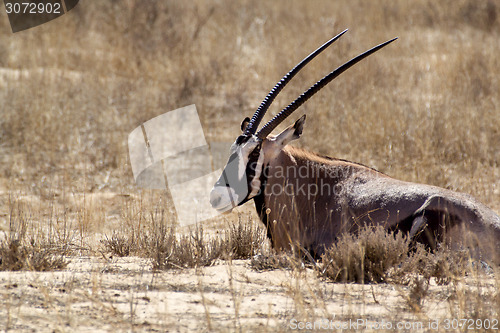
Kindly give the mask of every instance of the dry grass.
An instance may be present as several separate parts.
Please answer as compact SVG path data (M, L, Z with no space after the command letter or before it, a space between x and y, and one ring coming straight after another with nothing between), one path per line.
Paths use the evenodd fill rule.
M247 219L234 214L189 230L174 227L171 203L164 193L139 190L134 185L126 146L128 133L148 119L185 105L196 104L208 142L233 141L243 117L251 114L279 78L314 48L346 27L350 32L307 67L277 99L266 120L324 74L365 49L397 35L400 40L342 75L305 105L290 121L307 112L308 120L298 145L323 154L358 161L400 179L436 185L472 194L499 213L500 209L500 58L500 6L493 0L400 1L228 2L195 1L185 2L129 0L82 2L67 15L45 25L13 35L4 14L0 24L0 229L4 233L0 241L1 269L57 270L83 256L116 257L142 256L149 259L158 276L171 278L175 274L201 274L226 264L242 274L231 273L231 287L219 293L230 295L231 313L227 330L274 329L296 314L313 320L334 313L341 319L356 318L380 319L375 313L385 313L384 318L411 320L451 316L480 319L499 318L499 278L464 254L442 249L431 254L420 248L409 252L405 238L378 232L345 237L327 255L317 270L324 273L318 280L309 263L270 251L254 214ZM98 281L82 285L95 311L123 330L171 329L176 326L150 326L137 322L139 302L146 302L131 291L126 319L114 320L123 308L98 294ZM261 326L252 326L243 312L257 307L247 300L243 283L266 285L271 280L260 281L258 273L270 278L289 273L290 281L276 282L276 299L290 295L290 306L274 312L272 305L259 303ZM203 316L197 329L216 328L221 315L211 315L217 301L209 296L221 286L218 279L207 287L200 281L194 292L203 295ZM62 302L44 286L41 304L38 298L25 301L49 312L53 304L68 304L80 294L69 294ZM5 309L15 308L20 294L5 288ZM337 284L330 281L377 282L367 297L364 285ZM6 329L23 326L10 319L0 322ZM245 270L236 259L246 259L254 269ZM126 281L140 290L149 282ZM253 288L250 293L266 293L268 289ZM69 304L65 316L76 318ZM394 293L402 302L383 298ZM331 299L342 305L329 309ZM193 285L182 285L180 290L193 290ZM254 210L249 203L241 211ZM154 294L144 296L155 302Z
M42 194L47 187L79 192L121 188L133 184L127 159L126 137L130 131L144 121L180 106L193 103L197 104L208 141L231 141L237 133L241 119L250 113L281 75L318 44L345 27L352 28L346 36L306 69L276 103L284 105L323 74L355 54L381 41L397 35L398 42L340 78L306 105L303 111L310 114L301 145L320 152L362 162L396 177L428 183L473 193L483 201L498 208L497 201L500 135L497 112L500 65L497 58L498 6L492 1L479 5L472 1L443 2L415 1L407 4L376 2L365 4L317 2L313 5L293 3L294 10L286 11L281 4L230 3L220 7L214 3L196 3L184 4L130 1L126 4L109 3L80 5L70 18L16 35L9 39L2 60L8 85L2 89L2 143L11 163L2 163L1 173L7 178L35 186L29 191ZM19 52L28 45L39 52ZM288 22L312 22L305 26ZM9 28L4 22L2 29L6 35Z
M171 221L167 221L164 214L152 214L148 225L143 232L138 232L132 229L125 233L121 233L114 231L110 237L106 235L100 241L103 246L103 252L121 257L133 255L139 255L152 258L154 269L172 269L179 268L211 266L216 259L229 260L248 259L265 250L266 246L266 239L262 228L253 222L250 217L246 222L240 214L237 223L231 224L214 235L206 235L203 225L196 225L187 232L183 233L176 232L176 225Z
M25 270L40 271L46 271L57 270L65 268L68 262L64 256L70 254L69 248L62 242L57 243L44 237L38 232L34 232L31 217L28 208L22 204L10 202L9 224L9 228L0 239L0 271L21 271Z
M460 251L451 249L444 244L435 251L426 250L421 244L415 244L400 233L387 232L382 226L364 228L357 235L345 234L332 247L328 249L322 257L322 262L319 269L322 275L336 282L378 283L385 282L400 284L416 284L417 290L421 289L420 278L426 279L435 278L438 284L445 284L464 277L470 273L473 265L480 270L488 266L484 263L474 260L472 255L465 249Z
M40 244L33 242L26 244L17 240L10 240L0 242L0 271L4 270L13 271L23 271L27 270L40 271L46 271L59 270L64 268L67 266L67 262L59 250L55 249L46 244Z
M271 253L266 255L262 254L256 256L252 258L250 263L252 268L257 271L266 271L280 269L300 269L304 267L304 264L300 258L297 258L287 253L276 253L275 251L271 251Z
M389 278L387 273L391 269L396 269L406 261L414 258L410 253L410 242L401 235L401 233L395 235L387 233L385 229L381 227L376 228L368 228L361 230L358 235L343 235L336 244L326 251L322 258L322 273L327 277L334 281L363 283L368 282L382 282ZM410 269L404 273L409 273L417 267L409 267Z

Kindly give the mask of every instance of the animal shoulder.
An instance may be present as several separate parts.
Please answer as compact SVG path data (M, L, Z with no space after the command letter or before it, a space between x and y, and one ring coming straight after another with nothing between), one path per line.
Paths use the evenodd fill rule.
M314 152L309 151L302 148L296 147L290 145L285 147L286 151L298 161L307 162L314 164L318 164L318 166L333 167L337 167L341 166L373 172L385 175L381 172L373 168L360 163L354 162L348 160L337 158L332 157Z

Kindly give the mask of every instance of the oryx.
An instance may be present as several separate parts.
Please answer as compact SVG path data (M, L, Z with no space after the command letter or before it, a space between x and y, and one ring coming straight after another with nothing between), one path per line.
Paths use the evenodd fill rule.
M245 118L241 126L242 132L231 147L229 161L210 194L211 206L221 212L229 211L253 198L259 216L265 225L273 247L277 249L289 249L296 245L318 257L343 232L356 232L361 226L380 224L391 230L401 230L413 239L434 248L437 242L448 239L457 244L459 236L463 235L463 229L472 231L477 243L487 246L496 253L500 248L500 217L489 208L468 195L433 186L407 182L394 179L369 167L349 161L323 156L287 145L291 141L299 138L303 130L305 115L278 135L270 135L273 130L308 99L339 75L356 63L395 40L394 38L363 53L331 72L311 87L257 131L258 126L273 100L288 82L312 59L344 34L347 29L327 42L303 60L280 80L265 98L251 119ZM493 242L485 241L492 235Z

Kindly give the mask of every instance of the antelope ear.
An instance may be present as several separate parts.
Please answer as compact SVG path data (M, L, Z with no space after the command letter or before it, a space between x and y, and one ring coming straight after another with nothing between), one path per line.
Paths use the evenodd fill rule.
M250 119L251 118L247 117L242 121L241 125L241 129L243 133L244 132L250 121Z
M287 145L290 142L297 139L301 136L306 117L306 115L303 115L302 117L298 119L295 123L276 136L275 142L280 145L283 146Z

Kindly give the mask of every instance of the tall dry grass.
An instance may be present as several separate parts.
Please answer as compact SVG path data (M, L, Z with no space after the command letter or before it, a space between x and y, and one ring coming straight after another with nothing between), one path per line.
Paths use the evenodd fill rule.
M398 42L346 73L306 104L301 112L310 114L300 145L327 154L359 161L399 178L433 184L471 193L498 210L500 139L498 110L500 65L498 59L499 6L494 1L388 2L292 2L285 6L279 2L236 2L221 4L214 2L193 2L127 1L80 4L71 14L38 28L12 35L5 19L0 27L2 43L1 136L2 159L1 174L9 182L26 184L35 194L42 194L47 187L66 187L73 191L94 191L105 187L131 190L133 183L127 159L126 137L130 131L144 121L169 110L192 103L197 104L208 141L229 141L237 135L241 119L252 112L275 82L294 64L319 44L346 27L352 30L309 66L278 99L268 118L325 73L365 49L394 36L400 36Z

